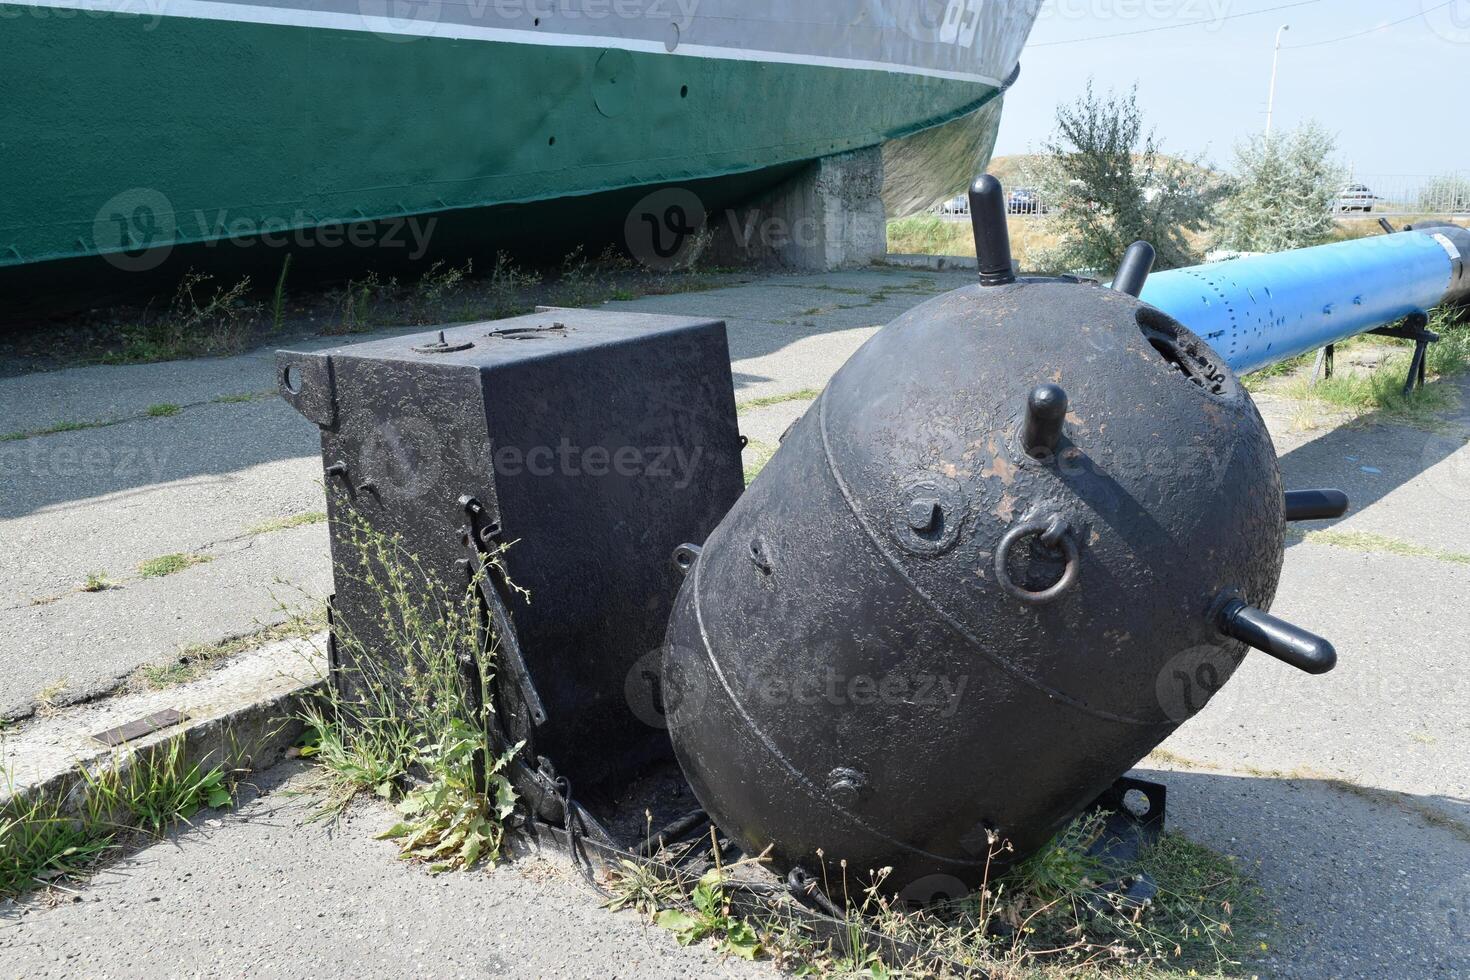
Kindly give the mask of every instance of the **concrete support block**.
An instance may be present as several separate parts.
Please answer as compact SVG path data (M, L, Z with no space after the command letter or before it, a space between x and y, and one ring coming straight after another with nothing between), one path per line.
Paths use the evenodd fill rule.
M866 265L883 258L886 252L886 217L882 198L883 160L881 149L874 147L818 160L771 192L712 221L714 237L710 245L710 257L719 265L770 266L807 271L824 271Z

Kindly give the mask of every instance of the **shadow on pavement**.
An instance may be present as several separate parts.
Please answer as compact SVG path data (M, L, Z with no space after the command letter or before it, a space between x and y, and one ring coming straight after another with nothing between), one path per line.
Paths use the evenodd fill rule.
M1250 967L1266 977L1364 977L1465 976L1470 967L1470 804L1463 800L1437 796L1415 796L1352 787L1329 780L1272 778L1180 770L1138 772L1169 787L1167 827L1253 866L1282 923L1281 935L1261 939L1268 947Z

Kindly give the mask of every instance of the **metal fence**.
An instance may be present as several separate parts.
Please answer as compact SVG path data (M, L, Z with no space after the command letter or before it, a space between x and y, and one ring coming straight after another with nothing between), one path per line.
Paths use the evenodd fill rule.
M1048 213L1051 209L1046 205L1039 192L1027 191L1011 191L1007 201L1007 213L1014 215L1028 215L1033 216ZM932 207L929 212L944 218L968 218L970 212L968 200L965 196L961 195Z
M1470 171L1445 175L1402 175L1364 174L1351 177L1337 203L1338 209L1346 214L1364 214L1454 216L1470 215Z
M1443 175L1395 175L1375 174L1350 176L1331 205L1332 210L1344 218L1371 217L1378 215L1407 215L1441 217L1470 217L1470 171ZM1018 216L1040 216L1052 210L1040 193L1024 187L1010 190L1007 200L1007 213ZM932 207L929 212L942 218L961 219L969 216L968 200L961 195Z

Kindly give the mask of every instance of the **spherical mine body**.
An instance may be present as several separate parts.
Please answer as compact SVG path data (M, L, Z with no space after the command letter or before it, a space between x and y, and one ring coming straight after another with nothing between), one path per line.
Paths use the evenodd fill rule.
M965 288L924 303L879 332L841 369L708 541L687 576L671 620L665 662L670 731L680 763L706 810L752 855L768 849L776 871L799 867L853 883L886 866L896 893L938 881L979 882L997 840L1011 843L990 871L1039 847L1202 704L1229 677L1245 651L1213 626L1222 596L1268 608L1278 583L1283 541L1283 497L1274 452L1260 416L1221 360L1180 325L1126 295L1076 283L1025 283ZM1027 400L1043 384L1065 391L1066 412L1054 450L1028 443ZM1055 411L1058 392L1050 388L1037 402L1039 412Z

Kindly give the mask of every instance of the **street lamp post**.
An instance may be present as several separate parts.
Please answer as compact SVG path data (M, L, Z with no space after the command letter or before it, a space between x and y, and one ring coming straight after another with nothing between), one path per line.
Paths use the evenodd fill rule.
M1271 132L1277 76L1277 71L1279 60L1279 53L1281 49L1283 33L1289 30L1289 25L1282 24L1276 34L1267 111L1265 129L1265 133L1268 137Z

